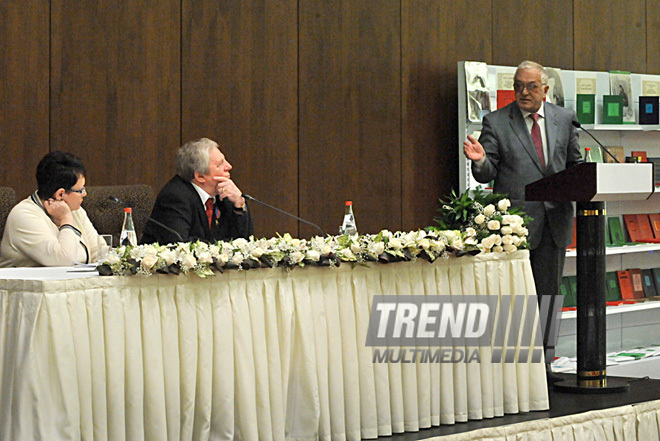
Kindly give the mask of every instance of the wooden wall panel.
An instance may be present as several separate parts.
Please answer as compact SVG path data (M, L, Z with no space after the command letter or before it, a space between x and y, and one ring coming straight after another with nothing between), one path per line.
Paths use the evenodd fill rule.
M19 199L23 198L36 189L35 169L39 161L48 151L48 108L49 104L48 89L49 63L49 3L39 0L3 0L0 4L0 161L0 186L9 186L15 190Z
M581 70L597 70L601 71L620 70L642 73L647 72L646 55L647 51L646 12L646 0L581 0L574 3L574 69Z
M399 0L362 0L344 1L306 0L299 2L300 26L300 77L299 184L301 216L320 224L326 233L336 234L343 217L344 202L352 199L359 231L363 233L376 232L383 228L401 229L401 171L400 4ZM300 226L303 237L315 233L312 229Z
M158 189L173 171L174 149L180 145L179 109L180 105L180 0L149 0L138 2L127 0L90 2L86 0L52 0L52 11L51 148L69 151L81 157L86 165L88 185L147 183Z
M647 51L647 73L652 74L660 74L660 0L647 0L646 5L646 10L647 22L646 29Z
M247 0L199 1L183 0L183 41L182 50L183 86L182 125L183 142L202 137L215 139L233 166L232 177L242 191L287 211L297 214L298 194L297 106L297 0ZM298 234L297 221L252 203L251 207L257 236L273 236L276 232Z
M403 108L402 141L402 185L403 229L408 230L430 226L439 206L437 198L447 196L458 184L457 83L457 62L463 60L476 60L491 63L490 18L491 0L474 0L462 2L427 0L404 0L402 4L402 67ZM475 16L479 16L480 32L473 32L473 28L465 25L473 20Z
M493 64L517 66L522 60L532 60L546 66L567 69L573 69L573 22L572 18L573 0L554 0L550 2L543 0L493 0L493 27L492 32Z

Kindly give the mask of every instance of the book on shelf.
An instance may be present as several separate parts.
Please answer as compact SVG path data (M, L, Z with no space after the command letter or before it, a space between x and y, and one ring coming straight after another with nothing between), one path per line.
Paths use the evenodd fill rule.
M630 270L616 270L617 278L619 283L621 298L625 300L629 300L634 299L633 290L631 279Z
M576 238L577 234L576 235L577 226L576 228L577 220L574 216L573 220L573 224L572 239L571 243L567 246L567 249L575 249L577 245L577 240Z
M650 222L648 214L642 213L635 214L640 228L641 234L643 241L647 242L651 242L655 239L653 231Z
M488 67L486 63L482 62L474 62L466 61L464 65L468 111L468 121L473 122L480 122L485 114L490 113L490 102L488 76Z
M625 155L624 151L623 146L607 146L607 148L613 156L617 159L619 163L625 163ZM604 158L606 163L615 163L614 159L605 153Z
M649 219L652 231L653 231L654 237L654 238L659 239L660 239L660 216L659 212L654 214L649 214Z
M659 112L659 96L639 96L639 125L656 125L660 123Z
M657 290L656 292L652 269L642 269L642 280L644 292L645 297L650 298L657 296Z
M500 109L511 103L515 101L515 90L507 90L501 89L497 91L497 109Z
M624 214L623 217L631 242L641 243L644 242L654 242L655 240L647 214Z
M652 273L655 286L657 294L658 293L660 293L660 268L652 268Z
M570 286L567 277L563 277L562 282L560 286L560 293L563 297L563 308L567 308L576 306L575 303L571 297L570 290Z
M624 236L620 218L617 216L607 218L607 223L612 245L615 246L623 246L626 242Z
M561 69L555 68L546 67L546 72L548 76L548 90L546 96L546 100L549 102L559 106L564 107L565 102L563 84L561 74Z
M578 276L574 275L572 276L568 276L567 279L569 291L569 302L571 306L577 306L577 277Z
M648 162L652 162L654 165L654 181L656 186L660 184L660 157L649 157L647 158Z
M633 104L631 73L626 71L610 71L610 92L612 96L617 95L621 97L621 115L622 123L633 124L635 123L635 116Z
M595 111L596 107L595 102L595 94L576 94L576 112L578 121L582 124L595 124Z
M637 162L641 162L645 163L648 162L647 152L645 151L632 151L630 156L637 158Z
M633 297L636 299L640 299L644 298L644 289L641 270L640 268L631 268L629 270L633 293Z
M620 292L618 280L616 272L606 272L606 301L616 301L621 300L621 292Z
M603 95L603 111L602 120L603 124L623 124L623 101L621 95Z

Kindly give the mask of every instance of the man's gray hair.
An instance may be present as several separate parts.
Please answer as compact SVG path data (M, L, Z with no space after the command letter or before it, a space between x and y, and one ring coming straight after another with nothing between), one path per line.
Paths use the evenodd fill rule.
M183 179L188 182L193 180L196 172L200 174L209 174L210 152L213 148L219 148L219 145L214 141L207 138L201 138L187 143L179 148L176 158L176 166L177 174Z
M533 69L537 70L541 72L541 80L544 85L548 83L548 75L546 69L540 64L529 60L525 60L519 64L517 68L518 70Z

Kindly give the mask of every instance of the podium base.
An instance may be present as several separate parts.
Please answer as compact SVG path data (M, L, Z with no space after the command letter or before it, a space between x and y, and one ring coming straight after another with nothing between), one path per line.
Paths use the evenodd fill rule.
M629 384L630 380L621 378L607 377L604 380L604 384L586 386L578 383L577 377L558 382L553 384L555 390L561 392L583 394L596 394L619 393L627 391L629 388Z

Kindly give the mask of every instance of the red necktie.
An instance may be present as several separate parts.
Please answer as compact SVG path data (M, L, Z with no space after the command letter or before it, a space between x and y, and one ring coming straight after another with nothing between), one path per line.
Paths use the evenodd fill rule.
M213 216L214 202L212 198L208 198L205 204L206 209L206 213L208 220L209 225L209 229L211 229Z
M533 121L531 132L531 136L541 163L541 168L545 170L546 166L544 157L543 148L542 138L539 124L538 123L539 114L536 113L528 115Z

